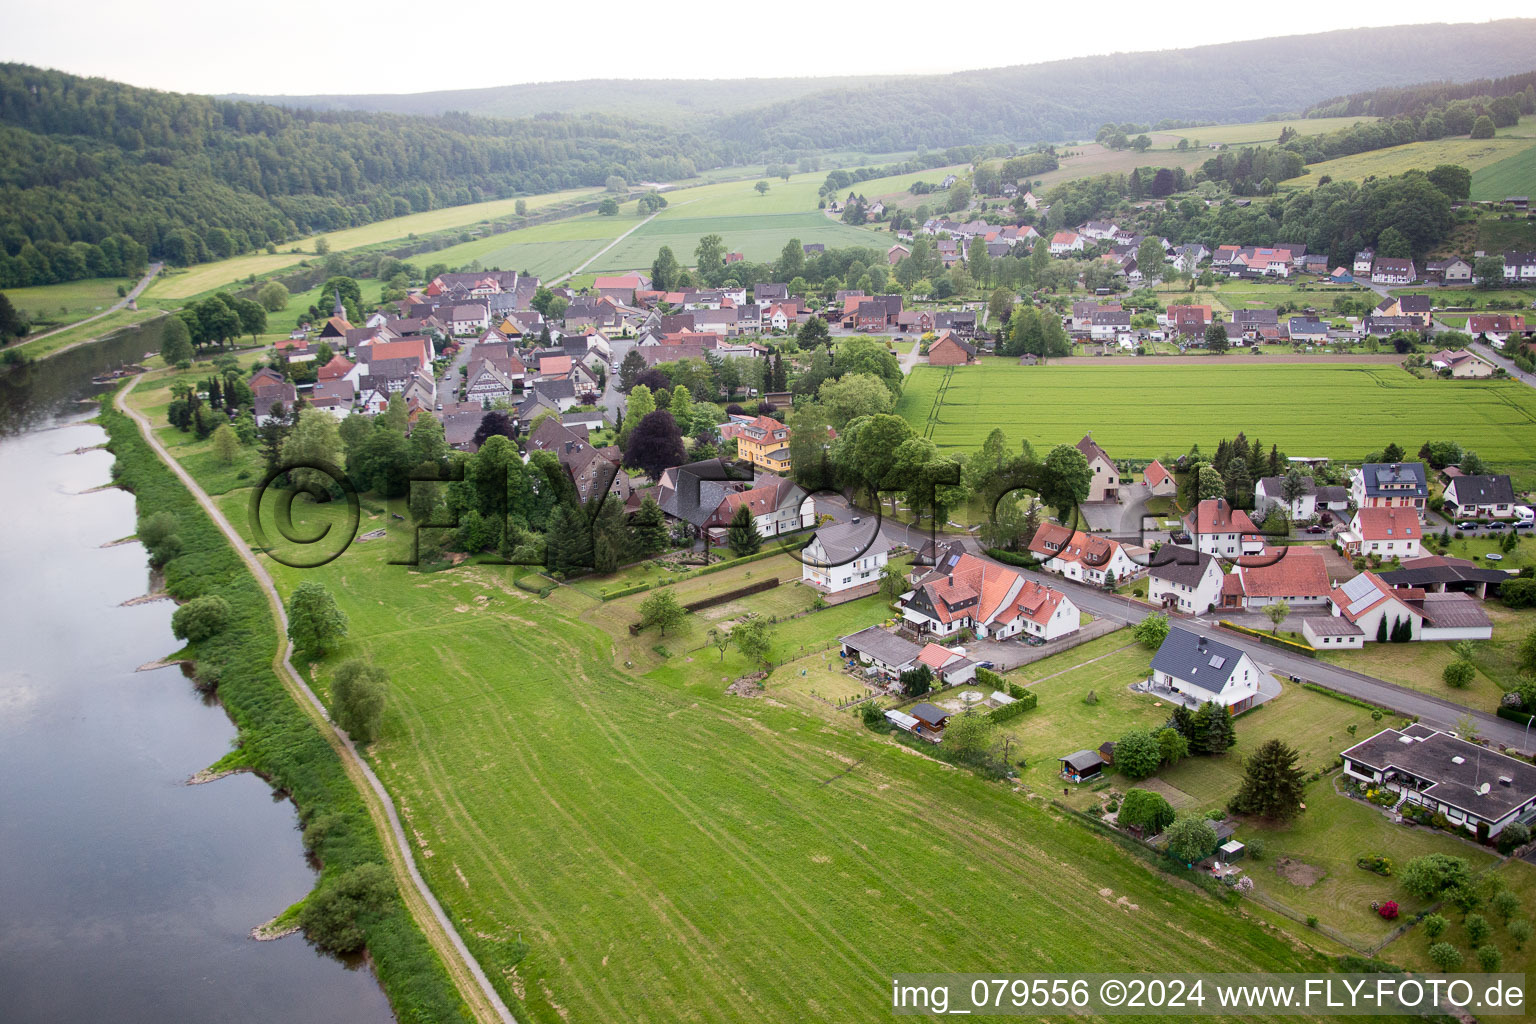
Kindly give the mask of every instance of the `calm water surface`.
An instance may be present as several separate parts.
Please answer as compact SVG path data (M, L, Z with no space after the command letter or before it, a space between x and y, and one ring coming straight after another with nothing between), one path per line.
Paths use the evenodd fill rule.
M92 374L143 354L136 338L54 367L42 362L26 371L26 381L0 379L0 520L0 576L7 602L0 620L0 1019L10 1024L69 1021L161 1022L388 1022L390 1010L370 970L317 954L299 935L259 944L248 933L309 891L315 878L303 855L295 809L254 776L242 775L195 787L184 780L228 751L236 731L219 705L204 702L177 668L135 671L178 647L170 631L171 602L121 606L149 588L144 551L137 543L101 546L134 532L134 498L116 489L90 490L108 481L112 457L104 451L73 453L106 440L78 405Z

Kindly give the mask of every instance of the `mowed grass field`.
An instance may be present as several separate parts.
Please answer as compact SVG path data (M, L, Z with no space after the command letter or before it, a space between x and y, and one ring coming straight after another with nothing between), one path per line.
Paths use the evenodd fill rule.
M1014 440L1026 438L1039 450L1079 440L1087 431L1116 458L1152 458L1186 451L1196 442L1206 451L1240 430L1295 455L1357 459L1394 441L1412 449L1431 437L1458 440L1527 487L1536 475L1536 392L1515 381L1459 382L1417 378L1395 366L1351 364L1265 364L1260 356L1230 356L1208 366L1171 365L1100 366L1086 363L1022 367L1010 360L989 357L975 366L953 369L916 367L896 408L919 432L944 447L975 448L998 426Z
M1515 195L1530 195L1536 192L1536 156L1529 148L1474 170L1472 181L1471 198L1475 200L1498 200Z
M989 970L1024 956L1035 970L1301 970L1308 962L1287 940L1159 873L1016 791L948 768L864 730L849 715L829 719L774 700L728 697L708 677L741 672L740 655L682 651L681 638L626 634L627 614L566 587L543 601L513 587L511 567L468 566L426 575L386 564L387 542L368 542L318 570L296 570L269 563L283 594L307 578L327 585L351 620L351 635L321 663L301 666L324 695L336 664L349 657L370 657L392 672L383 736L367 753L396 798L426 877L522 1020L865 1021L887 1011L891 972ZM245 531L248 491L239 485L217 499L232 522ZM826 615L829 631L847 628L840 608L781 624L791 634ZM294 506L300 534L330 515L301 501ZM176 452L200 476L206 442L191 442ZM771 592L742 602L751 611L791 607ZM365 501L363 532L389 523L387 514ZM152 387L134 402L160 406L165 390ZM527 956L513 969L508 947L526 942ZM1084 934L1116 935L1116 942L1082 943Z
M1281 187L1313 187L1324 174L1336 180L1360 181L1371 176L1396 175L1413 168L1428 170L1440 164L1454 164L1466 167L1473 171L1473 198L1492 198L1478 193L1478 173L1510 159L1536 161L1536 119L1526 117L1516 126L1499 130L1494 138L1477 140L1464 137L1452 137L1413 143L1364 152L1309 165L1307 174L1281 182ZM1507 170L1501 173L1508 178L1516 177L1514 172Z
M341 252L404 238L412 234L425 234L457 227L466 227L514 214L517 199L510 198L426 211L324 234L332 251ZM295 242L285 243L276 254L252 253L194 266L186 271L159 278L147 292L155 298L183 299L216 289L254 273L259 276L294 265L313 255L317 235ZM581 188L525 198L530 212L601 192L596 188ZM300 249L298 253L286 252L294 248Z
M119 285L130 287L137 281L121 278L99 278L82 280L59 284L7 289L3 292L16 309L26 314L30 320L47 320L61 323L74 321L102 311L118 301L117 289Z
M1184 129L1150 132L1154 147L1173 146L1182 138L1202 146L1219 145L1235 146L1272 144L1278 141L1282 129L1289 127L1302 136L1322 135L1363 122L1373 122L1379 119L1374 117L1332 117L1328 118L1299 118L1239 124L1210 125Z

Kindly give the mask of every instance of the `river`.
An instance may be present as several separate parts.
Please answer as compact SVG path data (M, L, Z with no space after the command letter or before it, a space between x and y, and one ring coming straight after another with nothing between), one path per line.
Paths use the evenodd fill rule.
M0 1018L10 1023L104 1020L132 1024L173 1021L357 1024L392 1021L389 1006L370 969L317 953L301 936L256 943L248 932L303 896L316 880L302 849L295 808L253 775L236 775L206 785L186 785L187 778L228 752L237 732L218 703L204 700L176 668L135 671L179 647L168 626L174 606L168 600L122 606L148 589L145 553L137 543L102 546L134 532L134 497L108 487L111 454L90 448L106 440L79 399L95 392L89 377L137 358L159 343L152 330L81 348L0 377L0 573L8 599L0 623L0 950Z

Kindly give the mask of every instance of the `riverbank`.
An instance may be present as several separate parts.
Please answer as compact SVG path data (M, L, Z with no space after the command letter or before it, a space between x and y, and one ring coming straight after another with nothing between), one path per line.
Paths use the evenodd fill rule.
M188 648L200 679L216 683L218 697L239 730L239 747L212 767L216 770L249 769L294 801L305 827L305 843L322 865L318 893L358 866L390 862L366 808L335 750L282 685L271 662L280 642L273 615L260 587L220 531L170 469L153 452L129 416L105 405L98 421L109 434L115 483L134 494L141 514L166 511L176 518L183 553L165 565L165 590L180 601L215 593L230 603L230 624L221 634ZM473 1021L474 1017L455 989L447 970L403 904L396 889L384 911L360 919L372 965L398 1020Z

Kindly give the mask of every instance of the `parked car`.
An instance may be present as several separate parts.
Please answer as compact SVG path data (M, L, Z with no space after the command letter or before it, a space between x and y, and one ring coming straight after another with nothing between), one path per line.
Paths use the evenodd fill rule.
M1528 520L1523 520L1513 524L1513 529L1518 530L1529 530L1536 529L1536 522Z
M1479 524L1469 521L1463 521L1455 524L1458 529L1465 530L1474 530L1478 528Z
M1500 521L1494 521L1486 524L1486 529L1493 531L1501 531L1511 528L1508 523Z
M1321 525L1313 525L1306 528L1306 532L1310 534L1323 534L1327 532L1327 528Z

